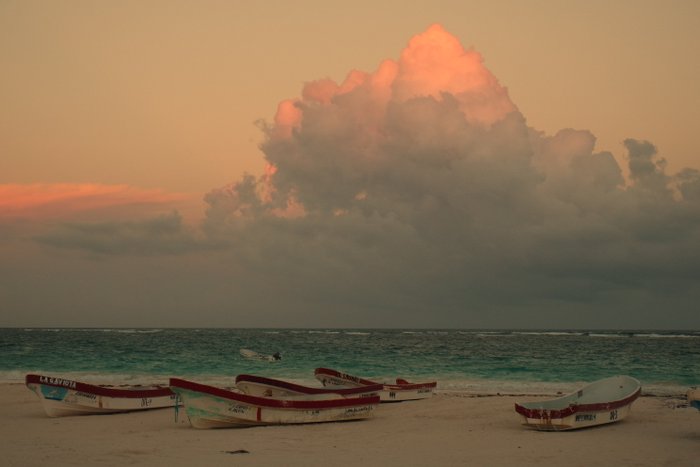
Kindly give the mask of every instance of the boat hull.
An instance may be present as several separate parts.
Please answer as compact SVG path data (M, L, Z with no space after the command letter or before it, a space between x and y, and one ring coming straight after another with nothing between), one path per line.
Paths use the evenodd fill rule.
M331 387L325 387L321 388L304 386L289 382L270 378L244 374L236 376L236 388L246 394L259 397L270 397L275 398L294 397L308 395L329 394L335 397L369 397L379 395L383 389L382 385L364 386L351 388Z
M515 404L515 410L520 416L523 425L542 431L560 431L584 428L612 423L623 420L630 414L632 404L639 396L641 392L641 385L636 379L626 376L617 376L597 381L563 397L543 401Z
M379 402L379 396L344 399L336 395L326 394L281 399L275 398L262 398L233 392L184 380L171 379L171 388L178 396L183 403L189 422L195 428L229 428L268 425L321 423L365 419L370 417Z
M275 362L279 360L277 357L276 359L274 355L268 355L259 353L252 350L246 349L240 349L240 354L245 358L251 360L255 360L271 362Z
M167 388L154 388L132 387L128 389L103 386L97 386L66 379L37 375L26 375L26 386L39 397L46 413L50 417L60 417L65 416L106 414L172 407L175 403L175 395Z
M387 384L379 383L354 376L334 370L323 368L317 368L315 371L316 378L326 387L351 387L353 388L381 384L382 388L379 394L381 402L396 402L425 399L432 397L437 384L436 382L420 383L409 383L402 380L397 380L397 384Z
M522 424L540 431L561 431L592 427L620 421L626 418L631 413L631 402L630 404L606 411L590 411L578 412L564 417L554 418L530 418L526 416L521 416Z

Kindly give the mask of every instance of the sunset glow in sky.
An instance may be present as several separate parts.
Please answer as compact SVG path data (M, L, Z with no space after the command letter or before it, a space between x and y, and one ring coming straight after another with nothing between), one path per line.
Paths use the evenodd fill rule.
M697 306L700 295L700 160L693 137L700 129L700 90L696 86L699 8L695 2L677 2L671 12L660 2L579 2L572 4L546 1L458 2L367 5L340 18L323 2L242 6L226 2L0 3L0 113L0 326L203 326L611 328L700 328Z
M76 212L95 211L116 206L162 205L173 204L188 198L184 195L179 195L175 193L165 193L158 189L144 190L122 185L72 184L8 184L0 185L0 217L25 217L54 218L69 217Z

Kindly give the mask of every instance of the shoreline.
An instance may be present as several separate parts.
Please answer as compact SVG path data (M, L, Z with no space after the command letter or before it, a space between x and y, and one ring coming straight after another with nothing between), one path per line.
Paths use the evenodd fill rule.
M536 381L455 379L428 378L412 380L410 382L437 381L436 394L465 394L474 396L555 397L573 392L592 381ZM226 388L232 387L235 376L229 375L158 375L148 374L134 375L122 374L67 372L53 372L31 371L29 372L14 372L16 376L10 377L0 375L0 385L24 384L25 375L31 373L79 381L99 385L129 385L133 384L150 385L168 385L169 378L173 377L200 382L204 384ZM687 386L675 383L661 384L646 384L642 381L642 397L685 397L686 392L694 385ZM272 376L298 384L315 387L321 386L316 378L293 378L281 376Z
M78 464L108 466L135 464L154 466L217 465L257 466L264 465L309 466L391 465L414 466L432 465L533 466L542 464L583 466L598 465L622 466L695 465L700 454L700 412L676 397L641 396L633 405L631 415L620 423L568 432L539 432L522 426L513 404L534 396L520 396L437 393L432 399L380 405L370 420L304 425L269 426L215 430L199 430L191 428L182 410L176 423L173 408L119 414L46 418L39 399L21 383L0 383L0 407L9 419L0 429L0 438L9 449L3 449L7 466L54 465L58 466Z

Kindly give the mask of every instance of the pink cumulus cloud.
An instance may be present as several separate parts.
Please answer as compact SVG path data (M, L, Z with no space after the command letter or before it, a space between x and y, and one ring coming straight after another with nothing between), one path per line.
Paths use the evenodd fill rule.
M471 49L465 49L458 39L437 23L411 39L397 61L390 59L384 60L373 74L356 70L349 73L343 83L339 84L328 78L307 83L303 89L301 99L288 99L279 104L274 120L276 136L287 137L291 136L293 128L298 128L302 123L304 107L310 105L330 105L333 99L346 95L361 88L368 97L368 106L362 110L367 113L378 110L382 116L389 102L404 102L417 97L432 97L440 101L446 93L457 100L460 109L471 123L490 125L517 109L508 96L507 90L483 64L482 55Z

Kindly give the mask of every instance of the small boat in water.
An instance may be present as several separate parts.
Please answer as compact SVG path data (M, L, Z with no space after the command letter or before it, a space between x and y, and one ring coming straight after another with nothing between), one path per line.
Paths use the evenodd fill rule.
M254 375L241 374L236 377L236 388L246 394L261 397L284 398L282 397L324 394L333 394L344 397L363 397L378 396L383 389L383 385L379 384L349 388L335 387L309 387L285 381Z
M691 388L687 393L687 399L690 406L700 410L700 389L698 388Z
M51 417L116 413L152 409L171 407L175 405L175 395L168 387L158 386L102 386L55 377L31 374L25 376L25 385L41 399L46 414Z
M244 358L252 360L259 360L264 361L273 362L281 360L281 356L279 352L271 355L264 354L248 349L240 348L240 353Z
M326 387L358 387L380 385L383 387L380 393L381 402L393 402L424 399L430 398L433 394L438 382L410 383L402 378L397 378L395 383L380 383L344 373L336 370L325 368L315 368L315 377Z
M521 415L523 425L546 431L558 431L582 428L616 422L625 418L630 412L632 403L638 398L641 392L641 385L639 381L629 376L615 376L596 381L568 395L554 399L519 404L515 403L515 411Z
M257 397L181 379L170 378L170 387L182 402L191 425L196 428L220 428L283 424L301 424L365 419L370 417L379 402L379 396L344 398L334 394L319 394L280 398Z

